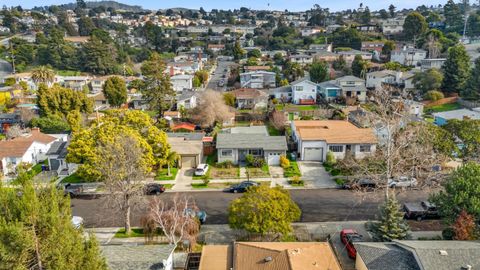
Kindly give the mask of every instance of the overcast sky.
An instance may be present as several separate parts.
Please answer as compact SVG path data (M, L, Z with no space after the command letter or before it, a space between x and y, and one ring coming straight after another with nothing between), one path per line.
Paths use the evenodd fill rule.
M315 1L311 0L245 0L241 1L223 0L208 0L204 1L192 0L173 1L157 0L122 0L121 2L126 4L139 5L149 9L160 9L176 7L180 7L197 8L202 7L207 10L214 8L221 9L233 9L243 7L255 9L266 9L300 11L310 9L314 4L318 4L322 7L330 8L333 11L357 8L361 2L372 10L387 9L392 2L398 8L414 8L422 4L431 5L446 4L446 0L441 1L437 0L430 1L418 0L389 0L385 1L379 0L368 0L364 1L352 0L343 0L339 1L325 0L319 0ZM0 0L0 4L9 6L21 4L24 7L30 8L36 6L40 6L73 2L73 0L24 0L20 1L4 0Z

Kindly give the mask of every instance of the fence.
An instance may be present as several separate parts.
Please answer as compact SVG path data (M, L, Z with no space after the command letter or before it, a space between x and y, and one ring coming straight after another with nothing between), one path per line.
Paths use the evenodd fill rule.
M422 103L426 106L436 106L441 105L454 103L458 101L459 99L459 98L455 96L456 97L449 97L437 100L438 101L425 101Z

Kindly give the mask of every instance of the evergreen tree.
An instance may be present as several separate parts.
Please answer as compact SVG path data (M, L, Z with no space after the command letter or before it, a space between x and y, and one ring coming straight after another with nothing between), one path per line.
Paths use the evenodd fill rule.
M408 14L405 20L403 33L405 34L406 38L412 39L415 44L417 39L420 35L421 35L427 30L428 26L425 17L420 14L421 13L415 12L411 12L413 13Z
M395 17L395 11L396 7L392 4L390 4L389 8L388 8L390 16L393 18Z
M0 186L0 269L99 269L107 269L107 265L101 256L97 242L93 236L84 237L82 228L74 228L71 219L70 199L64 196L62 192L51 186L47 188L34 187L31 174L22 172L17 180L21 185L19 190Z
M315 61L311 66L309 72L311 81L317 83L319 83L325 81L329 79L329 71L328 64L324 61Z
M444 12L445 22L447 26L447 30L456 31L461 31L463 24L463 17L461 13L461 11L458 5L452 0L448 0L448 1L444 6Z
M113 76L109 78L108 78L105 83L103 87L103 93L111 106L118 107L127 102L127 90L125 81L121 78L117 76Z
M90 40L83 45L83 51L84 69L89 72L102 75L115 73L116 69L116 62L115 58L117 53L115 46L113 46L112 42L108 36L108 33L105 32L108 38L106 38L104 34L99 32L96 30L91 34ZM99 34L92 34L97 32Z
M468 81L466 86L465 91L461 91L461 95L466 98L470 99L474 99L476 100L480 99L480 58L475 59L475 66L472 70Z
M364 77L365 73L366 75L366 70L368 66L368 62L364 61L361 55L356 55L353 62L352 63L351 67L353 75L359 77Z
M377 237L382 241L402 240L408 237L409 226L404 219L404 214L400 210L399 204L393 194L386 199L385 203L381 209L381 218L377 226Z
M470 58L467 53L463 45L460 44L449 48L448 53L447 59L442 68L443 70L444 78L442 84L442 88L443 92L448 93L457 93L464 90L466 86L467 80L470 74Z

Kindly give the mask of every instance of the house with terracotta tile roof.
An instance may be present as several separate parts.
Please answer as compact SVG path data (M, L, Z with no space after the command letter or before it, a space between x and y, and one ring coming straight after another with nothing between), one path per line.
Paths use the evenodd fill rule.
M327 270L338 270L342 269L338 261L332 248L328 242L236 242L231 245L205 245L202 250L199 270L228 270L232 269L239 270L304 270L308 269Z
M347 121L341 120L324 120L312 121L301 120L297 121L292 121L291 125L292 131L292 137L297 147L297 151L301 160L316 161L326 161L327 152L332 152L336 158L341 159L350 153L356 158L362 158L375 152L377 141L374 131L370 128L360 128Z
M15 172L15 168L21 163L28 163L34 165L41 161L45 160L47 152L55 141L60 140L55 137L47 134L41 133L38 128L32 128L31 132L10 140L0 141L0 165L1 173L5 175Z
M176 124L171 128L173 132L191 132L195 131L195 125L190 123L183 122L181 123Z

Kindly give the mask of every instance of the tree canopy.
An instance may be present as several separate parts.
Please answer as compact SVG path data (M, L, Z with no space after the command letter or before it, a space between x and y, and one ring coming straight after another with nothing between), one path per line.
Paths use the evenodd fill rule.
M450 93L458 93L466 87L467 80L470 74L470 58L467 53L464 46L460 44L452 47L448 49L448 54L447 59L442 68L444 75L444 79L442 84L442 88L443 92Z
M127 102L127 90L125 81L120 77L116 76L112 76L107 79L103 87L103 93L111 106L118 107Z
M403 31L406 37L407 38L411 39L415 42L417 38L427 30L428 26L427 24L424 16L417 12L413 12L408 14L405 20L404 24Z
M329 79L329 69L328 64L324 61L315 61L310 67L310 68L309 72L311 81L318 83L325 81Z
M41 115L49 115L56 114L54 115L66 116L70 111L77 110L83 113L91 113L93 110L93 100L87 97L86 93L81 91L77 91L67 88L62 87L56 84L49 88L45 84L41 84L37 92L37 103L39 107Z

